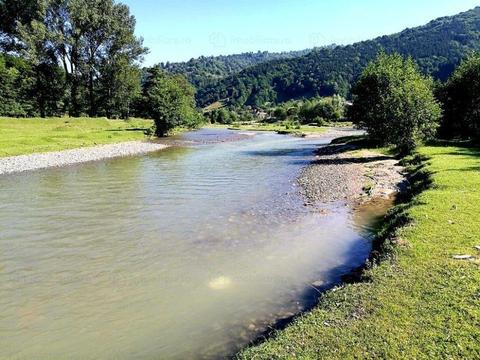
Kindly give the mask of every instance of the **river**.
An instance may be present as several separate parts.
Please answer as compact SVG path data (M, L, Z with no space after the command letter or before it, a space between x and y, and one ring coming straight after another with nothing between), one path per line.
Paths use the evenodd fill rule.
M230 355L254 339L279 319L287 318L312 305L319 291L339 281L341 275L365 262L371 247L368 231L344 204L325 205L323 211L313 211L305 205L295 181L300 171L312 159L314 149L329 139L302 139L269 133L238 137L225 130L203 130L177 138L178 146L145 156L116 159L0 177L0 358L33 359L131 359L155 359L218 358Z

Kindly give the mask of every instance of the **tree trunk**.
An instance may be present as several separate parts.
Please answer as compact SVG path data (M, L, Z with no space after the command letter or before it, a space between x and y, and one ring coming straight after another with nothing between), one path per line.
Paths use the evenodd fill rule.
M96 116L95 104L94 91L94 76L92 68L89 73L89 95L90 107L89 116L92 117L92 118Z
M41 118L45 118L46 116L45 103L45 96L44 89L41 82L41 73L40 66L36 64L36 74L37 90L39 93L37 97L40 114Z

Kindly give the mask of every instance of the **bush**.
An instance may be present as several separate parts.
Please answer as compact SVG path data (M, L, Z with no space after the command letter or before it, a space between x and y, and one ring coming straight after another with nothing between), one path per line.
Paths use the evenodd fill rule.
M402 56L397 54L389 55L382 53L367 66L354 88L353 92L354 98L354 104L349 111L350 120L359 127L366 130L371 139L380 145L394 145L403 154L412 152L418 143L434 136L441 114L441 109L433 94L433 81L419 73L417 68L411 59L405 60Z
M464 60L454 73L440 92L440 97L444 106L444 117L441 125L440 132L441 136L447 138L459 137L467 139L473 138L478 141L480 138L480 53L474 53Z
M171 130L176 127L187 127L192 128L197 126L204 120L195 107L195 91L193 87L184 76L167 74L162 70L154 67L150 72L145 88L144 101L144 106L148 114L155 122L155 136L165 136Z

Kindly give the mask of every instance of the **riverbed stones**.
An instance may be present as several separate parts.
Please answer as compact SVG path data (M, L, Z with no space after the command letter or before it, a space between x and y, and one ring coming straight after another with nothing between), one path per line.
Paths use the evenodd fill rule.
M170 146L158 143L143 141L128 142L62 151L0 158L0 175L7 174L18 173L35 170L56 167L60 167L82 163L120 157L124 157L138 155L161 150Z
M321 204L342 201L348 203L364 202L374 198L389 198L395 193L400 191L405 181L402 167L398 165L398 160L368 151L358 151L354 146L342 144L344 145L331 145L321 148L317 152L317 157L312 164L303 170L298 180L307 204Z

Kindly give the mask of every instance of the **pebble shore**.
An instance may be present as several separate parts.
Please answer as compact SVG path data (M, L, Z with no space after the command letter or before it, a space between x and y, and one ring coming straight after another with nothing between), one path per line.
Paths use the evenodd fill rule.
M321 147L317 152L316 158L311 165L303 170L298 180L307 204L312 205L342 201L352 204L357 204L373 199L383 198L387 199L396 193L400 192L405 185L406 181L403 168L398 165L398 160L393 158L365 150L357 154L355 147L343 144Z
M123 157L143 154L158 151L169 147L168 145L143 141L134 141L121 143L69 150L36 154L16 156L12 157L0 158L0 175L10 174L54 167L59 167L76 164L119 157Z

